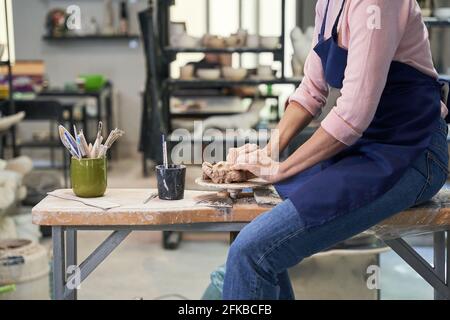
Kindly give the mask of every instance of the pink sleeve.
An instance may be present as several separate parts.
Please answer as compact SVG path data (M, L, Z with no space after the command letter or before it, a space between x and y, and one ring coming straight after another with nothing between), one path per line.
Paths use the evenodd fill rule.
M338 140L349 146L355 143L362 135L373 119L383 91L387 81L388 72L404 32L411 6L411 1L357 0L352 0L346 9L348 10L347 17L348 21L343 21L343 25L348 23L348 49L349 53L341 97L338 100L336 105L322 123L322 128ZM380 23L376 28L376 16L379 11Z
M319 115L328 98L329 89L324 77L322 64L318 55L312 50L311 51L306 60L304 68L304 77L301 84L291 96L288 102L299 104L314 116ZM313 47L317 44L325 9L326 0L319 0L316 6L315 28L313 40Z

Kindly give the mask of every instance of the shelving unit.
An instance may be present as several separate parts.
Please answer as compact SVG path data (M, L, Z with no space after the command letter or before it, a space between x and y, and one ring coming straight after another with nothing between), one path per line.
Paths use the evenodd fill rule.
M219 54L223 53L227 53L231 54L236 53L272 53L276 55L280 55L284 52L281 47L272 49L264 48L257 48L243 47L229 48L231 47L223 48L176 48L168 46L164 48L165 54L192 53L215 53Z
M280 44L278 48L251 48L247 47L227 48L174 48L169 45L169 26L171 21L170 16L170 8L174 1L158 0L158 24L160 47L165 59L162 66L161 79L163 89L161 95L162 106L169 131L171 131L171 121L173 117L170 111L170 100L176 91L181 89L186 90L192 89L192 90L227 87L251 86L285 84L298 85L302 79L289 79L285 77L285 37L286 31L285 22L286 0L280 0L282 16L281 21L281 27ZM200 79L186 80L174 79L170 77L170 64L176 60L178 54L184 53L203 53L232 54L240 54L251 53L256 54L269 53L273 54L273 60L281 64L280 76L272 79L245 79L241 81L232 81L224 79L212 80L204 80ZM188 116L193 117L192 112ZM176 117L182 117L178 113Z
M425 24L429 27L443 27L450 26L450 19L443 20L435 17L425 17L424 20Z
M140 14L141 31L144 35L142 39L145 53L147 69L147 79L146 88L143 97L143 108L140 149L143 153L143 163L144 175L148 175L147 160L152 160L158 162L161 151L156 138L162 131L170 136L172 132L172 120L182 118L186 119L203 118L220 115L233 115L235 110L228 112L208 112L211 110L174 110L172 115L170 104L172 97L180 98L237 96L241 98L260 99L273 99L279 101L279 97L269 92L265 95L260 94L243 96L237 93L240 86L257 87L261 85L279 85L283 84L298 85L302 80L285 77L286 4L286 0L278 0L281 7L281 33L279 37L280 45L276 48L253 48L248 47L226 48L180 48L170 46L170 34L169 34L171 19L170 15L171 7L175 4L175 0L154 0L149 3L149 7ZM188 80L172 79L170 72L172 63L177 59L178 55L191 53L215 54L252 54L256 56L260 54L273 54L273 61L281 65L276 78L266 79L257 79L251 78L240 81L233 81L221 79L211 81L198 79Z
M152 139L161 131L169 135L172 131L172 119L183 119L206 118L210 116L237 114L232 110L228 112L211 112L204 110L182 110L172 113L170 105L172 97L182 98L186 97L203 97L202 93L208 91L208 97L238 96L242 98L259 99L273 99L278 101L279 97L270 93L264 96L259 95L242 97L238 94L234 94L236 89L241 86L256 87L263 85L279 85L283 84L298 85L302 79L286 78L285 73L286 7L286 0L278 0L281 7L281 33L279 37L279 46L275 48L253 48L248 47L226 48L180 48L170 46L170 36L169 31L171 22L170 9L176 2L172 0L155 0L149 3L149 8L141 14L148 22L141 21L141 29L144 28L143 44L146 49L147 75L147 84L144 96L144 104L141 137L141 148L143 152L144 176L148 173L146 165L147 158L158 161L159 147L153 144L157 142ZM260 79L250 78L239 81L233 81L224 79L212 80L195 79L191 80L172 79L170 72L172 63L177 59L178 55L190 53L217 54L252 54L256 55L263 54L272 54L274 62L282 66L278 72L277 77L268 79ZM156 119L160 120L158 124L154 124Z
M274 78L265 80L247 79L239 81L225 80L227 79L209 80L196 79L190 80L168 79L166 83L172 87L172 89L187 88L203 88L220 87L243 86L256 86L264 84L268 85L281 84L287 84L298 85L301 81L301 79L291 78Z
M0 66L6 66L7 68L8 85L9 89L8 102L8 114L15 114L15 105L13 97L14 93L13 81L12 64L10 59L11 55L10 48L9 30L8 11L8 6L6 0L4 3L5 18L6 17L5 21L4 21L6 29L6 40L7 45L6 48L8 55L8 60L4 61L0 61ZM16 142L15 135L16 137L15 127L12 127L8 133L3 132L0 136L0 140L2 140L0 143L0 155L4 158L4 147L5 147L4 143L7 135L11 135L11 142L13 157L17 156Z
M41 38L45 41L52 41L56 42L65 41L99 41L103 40L108 41L120 41L124 40L126 41L137 40L141 39L139 35L68 35L64 36L44 36Z

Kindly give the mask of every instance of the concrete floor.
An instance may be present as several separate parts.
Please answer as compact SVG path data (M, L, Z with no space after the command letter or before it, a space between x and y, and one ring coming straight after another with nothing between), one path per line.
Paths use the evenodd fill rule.
M179 249L175 251L162 250L161 242L162 234L158 232L133 232L97 270L92 273L82 285L79 291L79 299L155 299L162 298L180 299L184 298L193 299L200 299L210 281L210 272L225 262L228 248L228 234L184 234L184 239ZM433 293L430 287L393 252L389 251L381 255L381 299L432 299ZM142 188L155 188L156 184L154 177L142 178L140 159L128 159L112 165L108 183L111 188L125 187ZM79 259L83 259L107 236L107 232L79 232ZM187 188L195 189L194 179L201 173L199 168L193 167L188 169ZM432 250L428 247L420 248L421 253L429 260L432 256ZM298 294L299 272L293 271L293 285ZM49 240L44 241L50 246Z
M143 299L147 300L163 298L168 299L200 299L210 282L210 273L225 262L228 246L226 235L216 234L185 234L184 239L179 249L174 251L168 251L161 248L161 232L135 232L130 235L114 253L95 271L86 280L79 291L79 299ZM381 253L381 299L385 300L406 299L433 299L433 293L432 288L392 251ZM79 258L84 259L108 234L104 232L79 232ZM294 268L291 272L291 277L297 296L303 296L302 289L299 284L301 275ZM427 247L417 248L426 259L432 259L432 250ZM340 291L331 284L329 290Z

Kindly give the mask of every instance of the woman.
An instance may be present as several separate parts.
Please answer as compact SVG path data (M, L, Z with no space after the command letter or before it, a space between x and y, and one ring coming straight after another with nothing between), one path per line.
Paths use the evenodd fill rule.
M394 1L374 0L319 0L316 9L315 45L306 62L304 80L293 95L279 126L279 141L271 141L272 146L278 143L280 150L286 147L292 137L308 125L313 118L319 114L326 101L329 86L342 90L336 106L325 119L315 134L283 163L272 160L271 147L260 150L248 146L230 151L228 160L234 162L236 169L247 170L274 183L285 201L244 228L230 249L224 285L224 299L294 299L286 269L299 263L302 259L366 230L385 219L403 210L428 200L438 192L447 179L448 156L447 149L447 126L443 120L448 112L440 97L441 88L432 61L427 31L415 0Z

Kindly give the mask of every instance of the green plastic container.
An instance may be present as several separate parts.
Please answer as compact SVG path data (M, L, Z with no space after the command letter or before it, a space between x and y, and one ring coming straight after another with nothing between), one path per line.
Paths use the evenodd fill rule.
M72 189L76 196L84 198L94 198L103 196L107 187L107 162L106 158L92 159L83 159L71 158L71 177Z
M85 75L80 75L80 78L85 80L84 86L85 90L90 92L94 91L98 91L104 87L107 81L107 80L103 75L95 74L83 74Z

